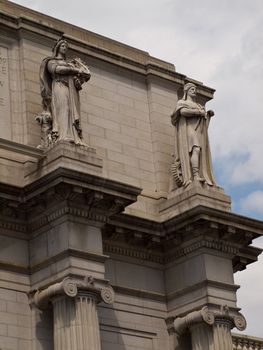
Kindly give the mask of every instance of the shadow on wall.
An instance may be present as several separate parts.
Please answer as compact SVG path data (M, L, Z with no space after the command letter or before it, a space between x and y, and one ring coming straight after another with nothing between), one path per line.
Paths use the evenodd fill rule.
M33 335L32 338L33 347L34 349L49 350L53 349L54 340L53 339L53 315L52 308L42 311L36 308L32 308L32 317L36 321L32 323L36 325L32 330Z

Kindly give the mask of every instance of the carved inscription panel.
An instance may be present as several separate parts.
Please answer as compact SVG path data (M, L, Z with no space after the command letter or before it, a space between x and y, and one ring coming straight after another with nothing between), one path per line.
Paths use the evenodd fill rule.
M6 47L0 46L0 137L10 139L11 133L10 126L11 122L10 107L10 95L9 80L8 57L8 51Z

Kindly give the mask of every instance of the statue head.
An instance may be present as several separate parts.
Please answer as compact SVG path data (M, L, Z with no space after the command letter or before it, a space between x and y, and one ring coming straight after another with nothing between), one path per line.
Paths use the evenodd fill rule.
M61 49L62 52L60 52L64 55L65 55L68 48L68 43L63 37L59 39L58 39L56 43L55 44L52 49L53 55L53 57L56 57Z
M192 83L188 83L184 85L184 92L183 99L186 100L187 98L188 93L190 89L196 92L196 85Z

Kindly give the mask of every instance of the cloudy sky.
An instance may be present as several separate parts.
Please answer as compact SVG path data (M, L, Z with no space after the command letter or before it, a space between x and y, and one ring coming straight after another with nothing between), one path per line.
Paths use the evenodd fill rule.
M77 0L70 2L63 0L16 0L15 2L41 12L149 52L152 55L175 64L177 71L201 81L217 90L213 101L209 102L209 108L215 110L216 115L210 127L210 138L217 181L233 198L233 211L241 214L259 219L263 218L263 163L262 159L263 143L263 0L134 0L130 1L120 0ZM247 334L263 337L262 315L263 311L263 257L259 262L248 267L246 271L236 274L236 283L241 284L242 288L238 294L238 303L248 322ZM263 237L253 243L263 248Z

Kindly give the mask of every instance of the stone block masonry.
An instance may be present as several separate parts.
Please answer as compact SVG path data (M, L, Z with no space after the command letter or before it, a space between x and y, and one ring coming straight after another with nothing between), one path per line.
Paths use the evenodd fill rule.
M227 350L238 349L259 350L262 343L260 339L230 334L233 327L243 331L247 323L240 311L236 293L239 287L234 282L234 273L255 262L262 250L251 246L251 241L263 234L263 222L235 215L231 211L231 199L218 185L205 183L201 177L196 179L193 172L188 186L182 186L180 167L175 168L177 124L171 125L171 115L185 95L204 118L205 108L190 99L190 87L194 88L196 99L204 105L213 97L214 90L175 71L174 65L151 56L147 53L4 0L0 0L0 110L1 114L0 127L0 350ZM39 68L44 57L50 63L43 76L52 80L51 98L56 97L63 114L50 105L50 92L46 85L42 91L47 92L42 100L39 87ZM72 58L78 58L85 62L80 68ZM58 121L57 135L54 127L56 117ZM54 57L51 49L55 43ZM80 107L80 123L78 117Z

